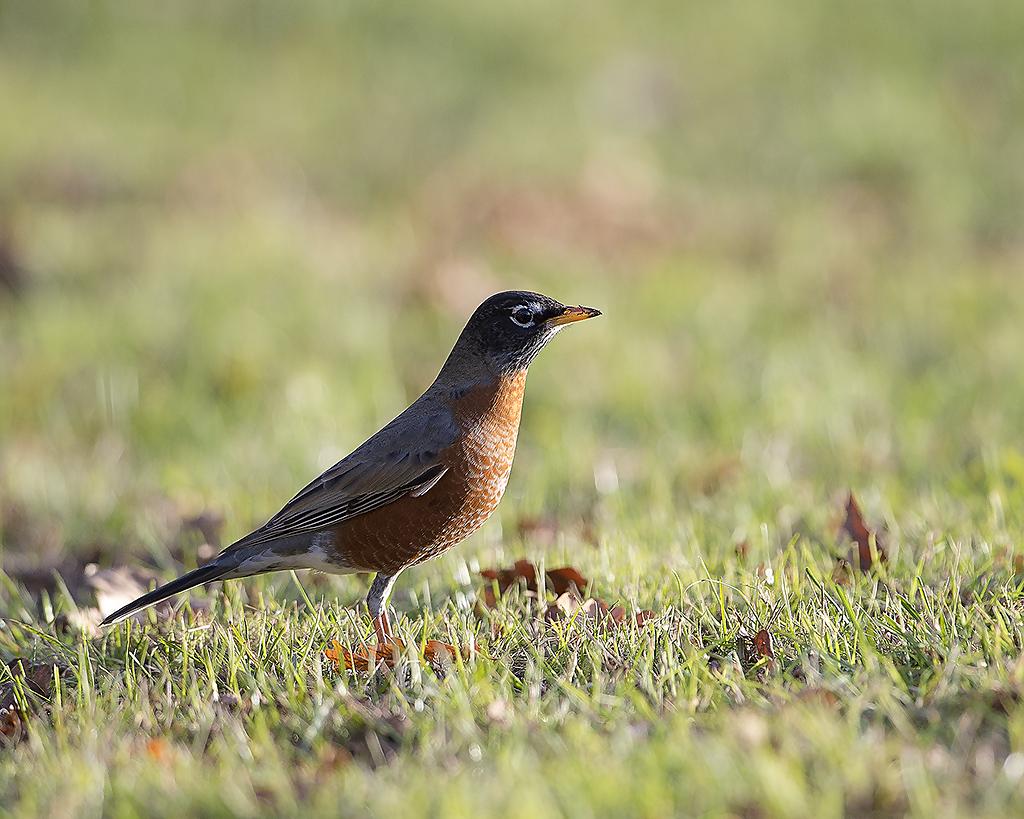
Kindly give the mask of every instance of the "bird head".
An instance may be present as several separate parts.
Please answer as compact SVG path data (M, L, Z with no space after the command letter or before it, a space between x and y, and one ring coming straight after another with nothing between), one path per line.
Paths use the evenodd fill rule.
M469 355L482 360L490 371L507 375L515 375L525 371L538 353L561 329L571 323L600 315L597 309L580 306L568 306L541 294L524 291L508 291L491 296L478 307L470 318L452 352L449 361Z

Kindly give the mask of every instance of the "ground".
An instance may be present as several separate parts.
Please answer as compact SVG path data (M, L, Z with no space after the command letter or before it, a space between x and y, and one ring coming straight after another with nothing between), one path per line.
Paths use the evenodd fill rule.
M1019 816L1024 808L1024 329L1024 106L1021 93L1023 5L985 1L964 12L930 3L588 3L148 2L0 3L0 809L4 815L398 815ZM271 515L299 488L407 406L432 379L473 307L490 292L525 287L605 313L560 335L533 365L510 487L496 515L464 545L400 577L393 600L406 651L394 670L341 670L323 652L370 638L365 578L283 574L211 586L130 626L98 630L95 614L118 596L193 567ZM555 594L516 580L499 596L477 572L517 562L575 567L589 582L579 593L622 607L618 622L543 616ZM863 566L842 527L851 490L870 532ZM432 667L418 648L430 638L481 650Z

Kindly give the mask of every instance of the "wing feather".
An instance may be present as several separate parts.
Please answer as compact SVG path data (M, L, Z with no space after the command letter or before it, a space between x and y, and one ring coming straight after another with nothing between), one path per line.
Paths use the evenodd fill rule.
M263 526L232 545L230 549L260 544L306 533L314 533L391 503L408 494L421 495L429 491L447 471L440 454L455 442L457 429L449 414L429 405L416 407L427 402L429 395L424 395L405 412L354 451L307 485Z

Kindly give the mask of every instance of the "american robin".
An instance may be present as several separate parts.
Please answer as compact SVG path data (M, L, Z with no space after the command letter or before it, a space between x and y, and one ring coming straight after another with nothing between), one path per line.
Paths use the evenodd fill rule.
M376 572L366 601L381 644L393 641L386 605L396 578L404 569L438 556L476 530L495 509L506 487L513 459L528 367L540 350L567 324L600 315L598 309L565 305L538 293L511 291L489 297L473 313L433 384L407 410L303 489L266 523L225 549L211 562L146 594L107 617L102 624L113 624L144 608L202 583L289 569L314 569L331 573Z

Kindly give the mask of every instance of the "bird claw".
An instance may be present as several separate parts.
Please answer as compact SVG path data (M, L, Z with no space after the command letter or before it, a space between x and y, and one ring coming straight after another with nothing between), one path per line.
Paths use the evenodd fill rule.
M372 645L352 651L348 650L335 639L332 643L332 647L324 651L325 658L334 661L339 672L345 669L369 673L373 667L382 666L393 668L405 650L405 644L397 638L391 638L391 642ZM441 641L430 639L423 645L422 656L429 662L454 663L460 654L465 657L481 653L479 648L474 645L462 650Z
M382 643L351 651L344 647L335 639L332 643L332 648L327 649L324 653L327 659L334 661L339 672L345 669L369 673L371 665L376 666L383 665L390 668L396 664L398 658L404 650L404 644L399 640L395 639L390 643Z

